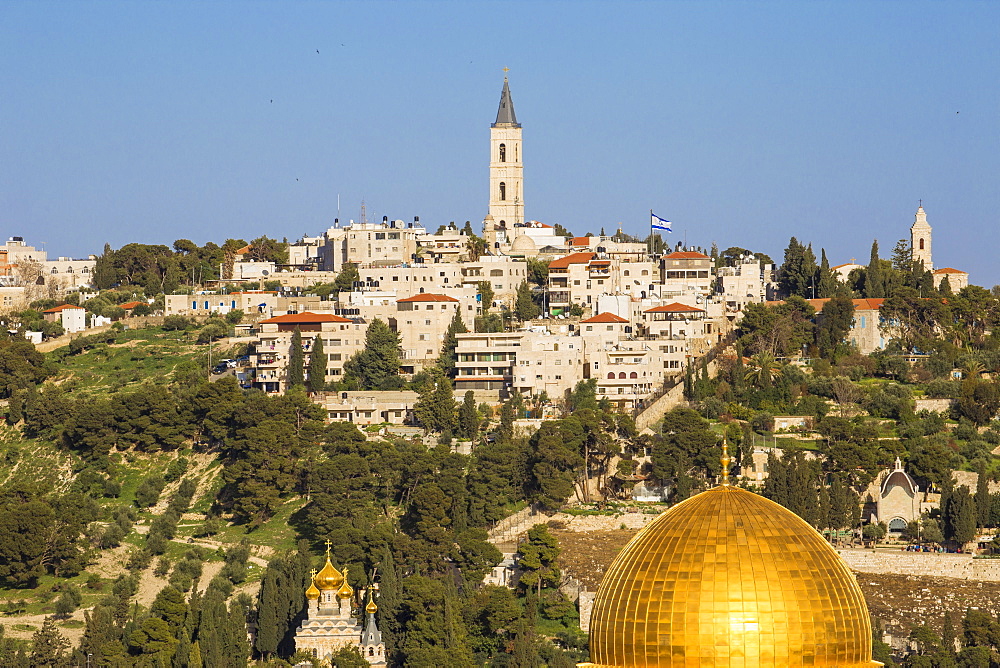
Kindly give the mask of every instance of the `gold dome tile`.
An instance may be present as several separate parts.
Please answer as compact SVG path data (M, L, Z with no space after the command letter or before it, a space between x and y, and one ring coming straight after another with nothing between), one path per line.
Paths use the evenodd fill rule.
M660 515L629 542L606 571L594 602L590 634L591 665L605 667L789 668L795 666L871 667L881 665L871 660L871 627L867 607L854 577L832 547L814 529L788 509L749 491L725 485L688 499Z

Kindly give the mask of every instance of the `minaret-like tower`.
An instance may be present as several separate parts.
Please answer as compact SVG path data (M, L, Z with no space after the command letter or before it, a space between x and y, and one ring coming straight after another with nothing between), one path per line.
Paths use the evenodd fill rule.
M914 262L923 262L925 271L933 271L932 254L932 249L931 245L932 237L932 227L928 224L926 214L924 209L921 204L917 210L914 223L911 227L911 257Z
M501 98L496 120L491 126L490 186L489 212L497 226L509 230L524 223L523 196L522 128L517 121L506 75L505 75ZM508 239L514 235L508 234Z

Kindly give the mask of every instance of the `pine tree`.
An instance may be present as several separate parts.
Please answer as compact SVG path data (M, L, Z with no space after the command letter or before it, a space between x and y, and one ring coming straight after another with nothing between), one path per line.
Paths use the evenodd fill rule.
M64 657L72 645L59 631L53 617L45 617L42 627L32 635L31 646L31 666L52 667L64 665Z
M879 249L877 239L872 243L870 260L865 272L865 298L883 298L887 296L885 293L885 278L881 261L879 257Z
M939 294L943 297L952 296L953 293L951 287L949 278L946 273L941 280L938 289Z
M300 328L296 325L291 338L291 346L287 370L287 388L299 387L304 385L304 354L302 346L302 338Z
M370 324L366 335L365 348L348 360L344 367L345 376L356 379L362 390L391 390L403 388L403 381L399 374L401 352L399 335L391 330L385 322L375 317Z
M313 342L308 367L308 374L307 389L312 393L320 392L324 389L326 381L327 359L326 355L324 351L323 340L320 334L317 334Z

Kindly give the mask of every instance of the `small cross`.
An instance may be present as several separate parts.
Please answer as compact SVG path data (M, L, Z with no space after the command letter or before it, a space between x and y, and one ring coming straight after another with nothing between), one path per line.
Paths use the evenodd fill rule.
M919 202L918 206L922 207L922 199L919 199L918 202Z
M330 549L332 544L330 540L326 540L325 543L327 554L328 557L329 555Z
M505 71L505 75L506 77L506 73L509 72L509 68L505 67L503 69L504 73Z

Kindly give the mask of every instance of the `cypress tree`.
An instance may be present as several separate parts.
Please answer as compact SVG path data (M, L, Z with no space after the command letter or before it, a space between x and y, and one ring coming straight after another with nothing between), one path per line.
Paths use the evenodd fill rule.
M300 328L296 325L291 338L291 346L287 370L287 389L304 385L304 353L302 347L302 338Z
M250 650L247 634L246 613L239 601L232 601L229 605L224 631L224 648L227 659L226 666L233 668L243 668L247 666Z
M462 333L467 333L467 328L462 320L460 312L456 310L455 314L445 333L442 349L438 361L438 365L446 375L453 376L457 360L456 350L457 346L457 334Z
M13 391L9 399L7 419L8 424L12 426L17 425L23 418L23 394L19 391Z
M956 634L952 619L950 612L946 610L944 616L941 637L943 651L952 656L955 652L955 646Z
M317 334L313 342L308 368L308 374L307 389L313 393L321 392L325 386L326 381L327 359L324 349L321 335Z
M818 272L817 287L817 297L822 298L830 298L837 292L837 280L831 269L824 249L821 249L821 264Z
M990 523L990 514L992 503L992 499L989 490L985 466L980 465L978 469L978 477L975 498L975 503L977 514L977 527L987 527Z
M517 288L515 307L515 314L517 318L523 321L537 317L540 311L539 307L534 301L531 291L526 281L523 281Z
M459 426L462 436L467 439L474 440L478 433L480 419L475 401L474 391L470 390L465 393L463 402L459 409Z
M885 290L885 279L879 254L878 241L874 240L871 249L870 261L867 267L865 277L865 297L870 298L882 298L886 297Z
M278 652L278 645L282 635L279 631L278 612L278 596L276 578L277 560L272 560L268 565L262 578L258 602L257 631L255 642L256 650L265 658Z
M202 658L199 641L195 640L192 644L188 662L187 668L202 668L204 664Z
M944 275L939 284L938 289L940 295L944 297L951 296L953 293L950 285L950 281L948 275Z

